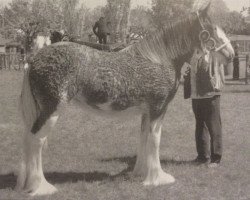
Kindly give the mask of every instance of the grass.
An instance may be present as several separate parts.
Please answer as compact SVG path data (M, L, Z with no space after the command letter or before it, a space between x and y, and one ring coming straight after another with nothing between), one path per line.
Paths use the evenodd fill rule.
M234 82L228 82L221 100L221 106L223 126L223 134L224 151L222 165L215 169L209 169L204 166L193 166L190 161L196 157L194 138L194 118L191 108L191 101L183 99L183 90L181 86L175 98L171 103L164 122L161 146L161 159L163 169L176 178L176 183L169 185L157 187L143 187L140 178L134 178L130 176L135 162L136 149L140 127L140 116L131 116L125 120L117 118L106 118L94 115L74 105L69 105L59 121L54 131L49 137L49 146L44 152L43 160L45 175L49 181L55 185L59 191L53 195L33 199L70 200L82 199L87 200L174 200L250 200L250 122L250 86ZM17 109L17 101L21 86L22 78L22 72L1 70L0 75L0 199L27 199L28 197L14 191L16 177L14 173L18 168L18 162L20 158L20 142L23 125Z

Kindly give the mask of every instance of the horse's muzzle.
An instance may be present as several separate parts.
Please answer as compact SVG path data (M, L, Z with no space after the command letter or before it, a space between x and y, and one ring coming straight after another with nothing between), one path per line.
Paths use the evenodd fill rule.
M234 52L230 52L224 49L222 49L220 50L225 57L229 60L233 59L234 55L235 56Z

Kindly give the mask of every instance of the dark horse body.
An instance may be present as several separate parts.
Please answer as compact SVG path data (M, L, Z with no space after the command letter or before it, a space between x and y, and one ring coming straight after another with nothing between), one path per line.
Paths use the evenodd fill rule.
M142 126L136 164L134 170L135 174L145 176L144 185L160 185L174 182L174 178L162 170L159 157L159 150L162 122L169 103L176 93L179 83L181 67L184 62L189 62L195 49L203 49L199 36L200 33L205 27L218 44L227 42L218 36L216 29L209 20L205 9L198 15L192 15L181 21L170 25L154 35L147 37L140 42L118 52L107 53L74 43L67 42L57 43L40 50L29 62L29 68L25 73L21 101L21 106L26 128L24 143L24 157L18 181L17 188L27 190L33 195L51 194L57 190L47 182L43 174L41 157L43 145L50 129L54 126L59 114L60 106L72 100L76 100L83 105L87 105L97 110L103 110L114 113L134 107L138 107L142 116ZM226 43L222 48L232 55L233 51L231 45Z
M67 102L76 97L79 100L83 100L89 105L96 109L101 109L103 104L105 104L110 107L110 110L121 111L133 106L138 106L143 103L148 105L151 118L155 119L165 112L167 105L173 97L178 88L180 76L180 70L175 70L176 63L166 66L160 64L156 64L140 56L134 56L129 53L123 52L111 53L98 51L88 47L74 43L59 43L59 44L43 49L37 54L30 64L30 80L32 93L39 97L38 101L42 108L40 116L34 124L31 132L36 133L50 116L56 109L58 104L62 101ZM182 66L180 62L177 66Z

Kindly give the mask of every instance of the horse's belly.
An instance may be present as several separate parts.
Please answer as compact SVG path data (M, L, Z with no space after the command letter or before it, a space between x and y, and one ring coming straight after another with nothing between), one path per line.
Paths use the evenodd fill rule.
M94 104L90 102L86 102L88 101L84 98L85 97L79 96L75 98L74 101L75 102L85 110L88 112L94 113L100 116L109 117L114 117L125 118L134 116L139 115L148 111L148 107L145 103L141 103L135 106L129 106L126 108L120 109L120 110L116 108L115 110L113 106L112 107L112 102L110 101L100 104Z

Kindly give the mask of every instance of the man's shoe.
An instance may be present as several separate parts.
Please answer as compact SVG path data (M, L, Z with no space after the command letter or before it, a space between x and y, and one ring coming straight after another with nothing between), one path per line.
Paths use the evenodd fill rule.
M207 167L210 168L216 168L220 166L220 163L212 162L208 164Z
M217 154L215 154L211 156L211 163L215 163L219 164L221 160L222 156Z
M210 160L209 158L202 158L198 156L197 158L192 161L192 163L197 164L207 164L211 161Z

